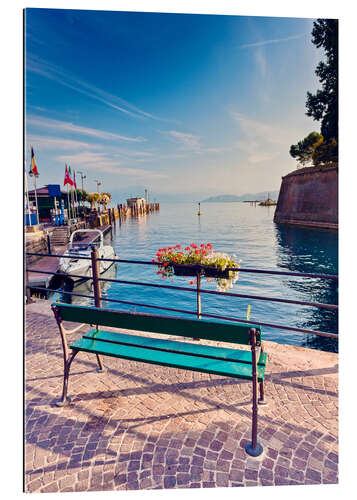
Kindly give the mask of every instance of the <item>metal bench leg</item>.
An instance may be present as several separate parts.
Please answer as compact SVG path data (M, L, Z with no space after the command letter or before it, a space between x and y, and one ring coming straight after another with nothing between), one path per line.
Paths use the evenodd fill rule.
M264 381L260 381L259 384L259 388L260 396L258 400L258 404L263 405L269 404L265 398L264 389Z
M252 376L253 390L252 413L252 441L245 446L246 451L250 456L256 457L260 455L263 451L261 444L257 440L258 415L257 394L257 387L258 383L257 378L257 370L256 347L256 329L250 329L251 344L252 358Z
M56 406L61 407L68 405L71 401L71 398L67 397L68 383L69 373L71 364L74 358L79 351L73 351L67 361L65 361L64 368L64 373L63 388L62 395L61 399L56 402Z
M100 355L98 354L96 354L98 364L97 371L98 372L100 373L108 371L104 365Z

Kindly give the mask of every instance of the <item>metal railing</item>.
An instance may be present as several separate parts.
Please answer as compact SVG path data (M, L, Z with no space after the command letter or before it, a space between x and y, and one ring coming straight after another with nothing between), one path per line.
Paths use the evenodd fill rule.
M202 271L210 266L197 265L175 264L175 267L190 269L196 278L196 287L185 287L116 279L112 278L101 278L99 266L100 261L144 265L159 266L159 262L122 259L99 258L97 247L93 247L91 254L92 275L90 277L81 275L62 273L46 270L26 269L26 294L29 298L30 288L28 277L29 272L54 275L61 277L67 277L93 281L93 295L90 295L38 286L31 287L35 290L46 292L62 293L71 296L75 296L92 299L96 307L102 307L103 301L141 307L192 315L196 315L199 319L203 317L235 322L243 322L247 324L254 324L258 323L242 318L237 318L220 315L203 313L201 309L201 302L202 294L225 296L248 299L306 306L330 310L338 310L338 305L315 302L302 301L275 297L209 290L201 288L201 279ZM192 293L196 294L197 307L195 311L186 310L135 302L102 297L100 282L110 282L122 284L166 289ZM282 276L291 276L303 278L314 278L334 280L338 281L338 276L329 274L303 273L283 271L273 271L249 268L226 268L231 271ZM259 322L259 324L270 328L333 338L338 338L338 334L264 322ZM25 253L30 256L41 256L57 258L74 258L70 255L49 254L30 252ZM87 257L76 255L76 259L90 260Z

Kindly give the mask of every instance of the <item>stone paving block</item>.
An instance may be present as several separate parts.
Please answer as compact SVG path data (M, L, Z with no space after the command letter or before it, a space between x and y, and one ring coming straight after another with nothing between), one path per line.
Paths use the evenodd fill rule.
M312 484L338 484L338 390L337 355L266 341L269 361L265 391L269 399L269 405L259 408L258 440L264 445L264 453L255 459L246 454L244 447L251 439L251 384L222 377L111 358L104 358L108 371L102 374L96 373L96 359L88 353L80 353L73 362L69 388L73 403L61 409L53 405L60 395L63 372L63 359L59 334L47 302L39 301L26 307L25 487L27 492L46 492L228 487ZM207 345L220 345L208 341ZM70 340L77 338L75 333Z

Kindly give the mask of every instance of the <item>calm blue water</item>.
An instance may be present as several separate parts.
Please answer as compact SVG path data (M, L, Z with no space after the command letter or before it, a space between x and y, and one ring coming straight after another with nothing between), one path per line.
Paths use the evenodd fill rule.
M197 217L197 204L162 204L160 211L141 218L129 218L121 223L117 221L112 242L108 234L105 240L114 246L117 255L123 259L152 260L158 248L180 244L184 246L191 243L211 243L215 250L237 255L242 261L241 266L271 270L286 270L302 272L338 274L338 238L336 232L274 224L273 219L275 207L255 207L245 203L208 203L201 205L202 217ZM250 321L264 322L337 333L337 312L303 306L299 306L213 295L202 294L202 312L242 318L246 318L247 306L251 305ZM337 282L330 280L273 276L248 273L241 273L231 292L261 295L307 301L337 304ZM112 283L104 286L103 297L196 311L196 294L189 292L182 292ZM264 339L278 342L337 352L337 342L332 339L263 327ZM107 271L107 276L128 280L172 285L169 279L164 280L156 276L156 266L134 265L121 263ZM174 286L189 286L189 279L175 276ZM131 306L104 302L104 307L134 310ZM202 280L202 288L215 289L215 282L211 283ZM81 293L88 293L88 285L84 284L76 288ZM136 307L136 311L156 312L152 309ZM85 303L86 299L72 299L77 303Z

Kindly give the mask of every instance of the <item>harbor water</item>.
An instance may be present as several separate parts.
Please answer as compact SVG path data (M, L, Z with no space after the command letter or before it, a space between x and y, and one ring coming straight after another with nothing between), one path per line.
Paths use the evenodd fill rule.
M252 206L248 203L201 203L201 217L197 215L197 203L162 203L160 210L147 216L131 217L116 222L113 232L105 237L106 243L113 245L117 256L122 259L151 261L159 248L180 244L186 246L191 243L211 243L216 251L234 254L242 260L241 267L259 269L328 274L338 274L338 236L336 231L274 224L273 219L275 207ZM270 323L333 333L337 333L338 325L337 311L274 302L217 295L202 294L202 312L246 319L248 305L251 306L250 321ZM240 272L238 280L230 291L238 293L322 303L338 304L338 281L332 280L286 276L277 276ZM103 285L103 298L107 298L194 311L196 310L196 293L108 282ZM156 273L156 266L119 263L113 266L105 273L105 277L141 282L189 287L190 278L174 277L174 283L169 279L162 279ZM273 341L323 350L337 352L339 343L333 339L267 327L263 327L264 339ZM152 309L113 303L104 301L103 307L116 309L166 314L174 314ZM90 299L57 294L57 298L79 304L92 304ZM92 294L90 282L74 286L73 293ZM206 282L203 278L202 289L216 289L216 282ZM187 318L191 316L180 314Z

